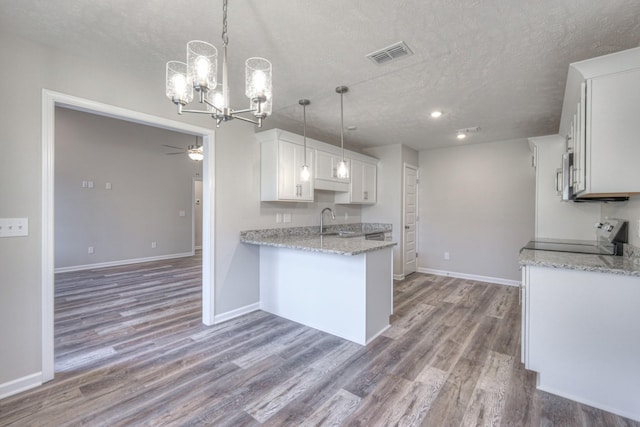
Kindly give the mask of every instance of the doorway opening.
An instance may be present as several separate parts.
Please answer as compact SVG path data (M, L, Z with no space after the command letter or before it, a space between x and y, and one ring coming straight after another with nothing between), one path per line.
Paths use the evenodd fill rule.
M41 267L42 281L42 383L54 379L54 294L55 284L54 271L55 267L54 254L55 243L54 236L54 181L55 166L54 162L55 142L55 107L61 107L99 115L153 127L201 137L204 145L202 211L203 209L202 270L202 322L207 325L213 324L214 316L213 244L214 232L213 222L214 200L213 180L214 172L214 130L183 123L110 105L51 91L44 89L43 93L42 182L42 263Z

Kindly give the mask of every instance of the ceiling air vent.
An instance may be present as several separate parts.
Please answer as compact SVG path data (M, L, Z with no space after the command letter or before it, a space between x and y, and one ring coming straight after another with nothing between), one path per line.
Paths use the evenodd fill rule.
M401 41L380 50L371 53L366 56L378 65L392 61L402 57L412 55L413 53L409 47L407 46L405 42Z

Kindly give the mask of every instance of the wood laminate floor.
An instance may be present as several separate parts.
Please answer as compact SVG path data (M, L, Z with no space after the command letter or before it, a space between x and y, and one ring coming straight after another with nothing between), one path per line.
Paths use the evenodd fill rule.
M261 311L211 327L201 325L200 257L196 257L57 275L55 314L56 379L43 386L0 401L0 425L39 426L87 425L92 426L168 425L183 426L205 425L226 426L304 426L327 425L374 426L400 425L405 426L640 426L635 422L536 390L534 374L520 365L520 312L517 288L416 273L395 285L393 326L366 348Z

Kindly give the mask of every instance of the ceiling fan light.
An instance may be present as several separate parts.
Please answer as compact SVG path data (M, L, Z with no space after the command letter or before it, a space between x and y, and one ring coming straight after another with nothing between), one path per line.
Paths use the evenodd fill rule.
M196 146L192 145L188 147L188 151L187 152L190 159L196 161L202 161L204 157L203 146Z
M188 77L189 81L197 91L208 92L216 87L217 63L217 49L212 45L206 42L197 40L194 40L187 43L187 61Z
M187 74L187 64L179 61L169 61L166 65L166 97L176 104L186 105L193 100L193 87L189 84Z

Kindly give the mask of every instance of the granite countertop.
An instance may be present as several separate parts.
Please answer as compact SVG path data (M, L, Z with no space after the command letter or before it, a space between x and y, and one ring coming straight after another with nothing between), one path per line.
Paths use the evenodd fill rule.
M395 246L395 242L368 240L364 239L364 234L375 232L391 232L391 224L359 224L334 225L328 228L327 232L350 231L348 235L343 236L335 235L319 235L319 227L303 227L242 231L240 235L240 241L244 243L267 246L295 249L313 252L337 254L351 256Z
M625 256L597 255L536 250L524 249L520 251L519 260L519 265L525 265L597 272L623 275L636 276L640 277L640 258Z

